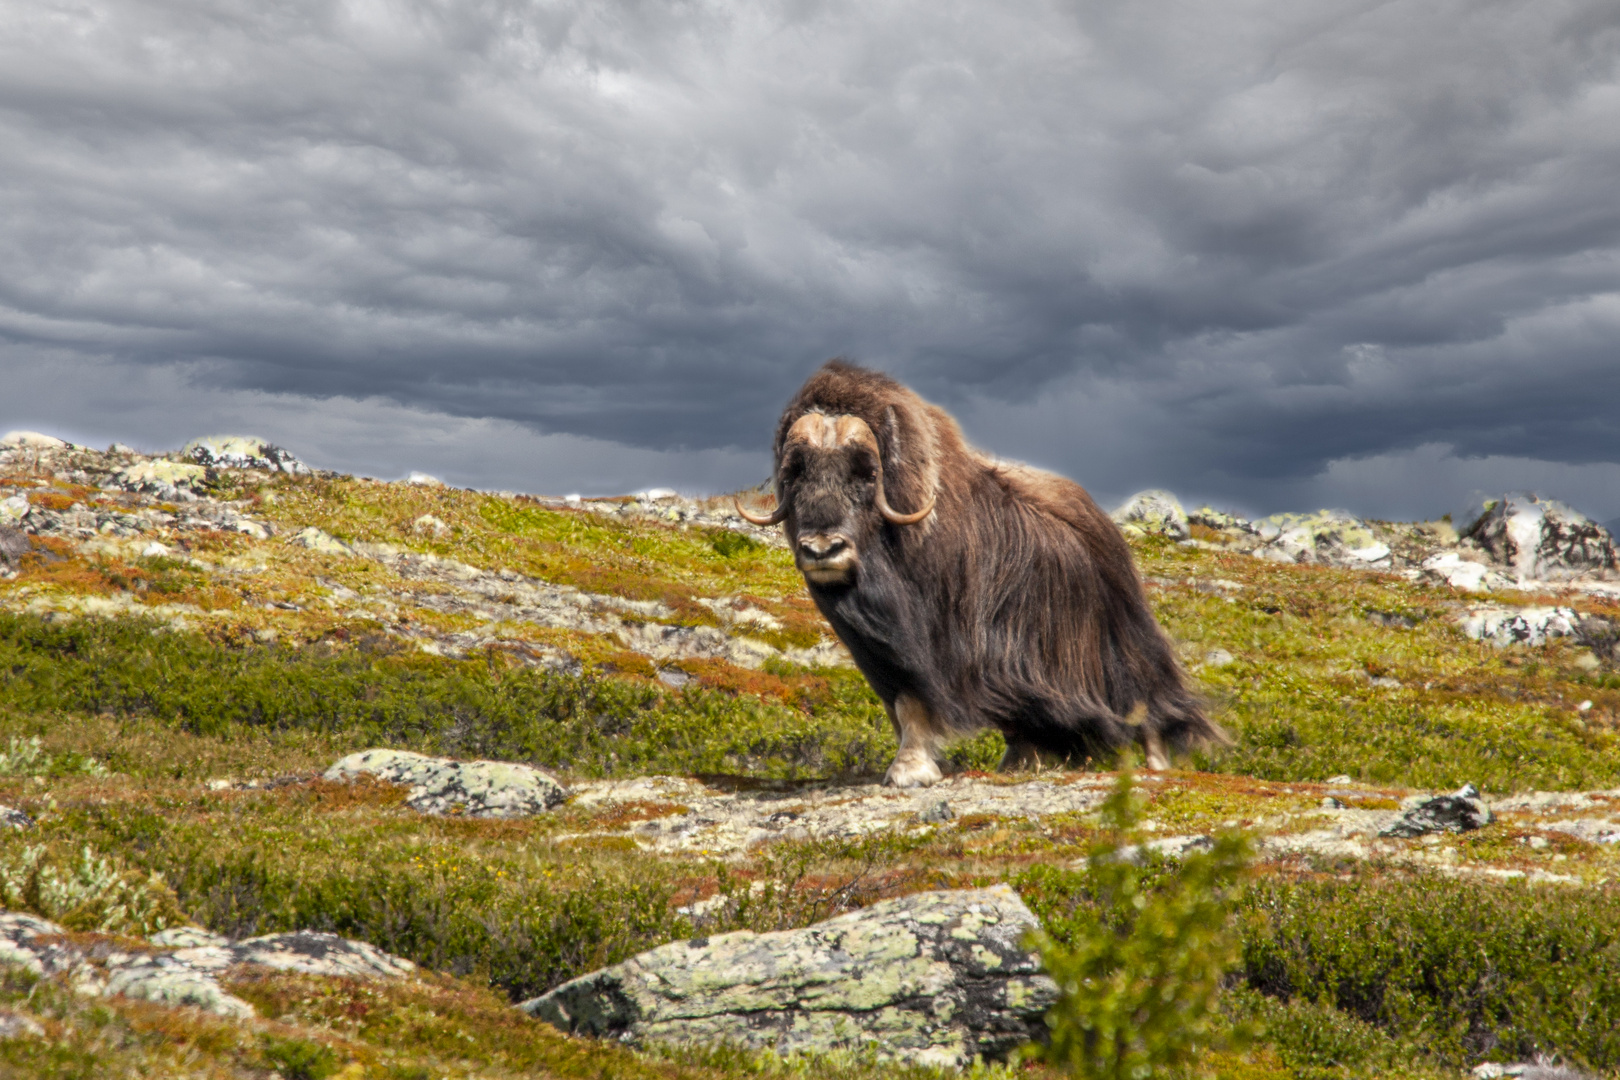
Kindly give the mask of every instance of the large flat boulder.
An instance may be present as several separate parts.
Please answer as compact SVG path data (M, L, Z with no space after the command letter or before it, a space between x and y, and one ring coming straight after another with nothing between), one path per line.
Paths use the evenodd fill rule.
M924 893L889 901L803 929L761 934L743 931L666 945L563 985L518 1007L565 1031L628 1042L731 1043L783 1053L873 1049L880 1058L935 1065L964 1065L978 1056L997 1060L1044 1031L1043 1017L1058 991L1022 942L1037 920L1010 887Z

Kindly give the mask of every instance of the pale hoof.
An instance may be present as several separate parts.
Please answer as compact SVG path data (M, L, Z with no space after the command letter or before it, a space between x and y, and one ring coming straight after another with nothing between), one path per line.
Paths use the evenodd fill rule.
M926 787L938 782L943 778L938 765L930 758L905 760L898 757L888 769L883 782L887 786L901 788Z

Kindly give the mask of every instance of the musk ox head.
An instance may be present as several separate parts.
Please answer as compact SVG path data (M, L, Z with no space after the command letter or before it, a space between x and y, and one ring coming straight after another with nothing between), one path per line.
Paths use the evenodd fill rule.
M736 507L746 519L762 526L787 521L787 532L799 569L813 584L828 585L852 582L859 573L861 554L873 542L885 522L898 526L919 524L933 512L934 500L906 514L891 506L885 492L883 454L879 439L868 422L857 415L808 411L793 420L780 443L776 473L779 506L770 516L758 516Z
M758 525L782 522L799 567L813 586L852 584L859 575L862 558L873 554L873 545L900 528L933 529L935 504L941 489L940 464L961 439L951 418L887 376L834 359L814 373L784 410L774 440L778 507L770 516L743 515Z

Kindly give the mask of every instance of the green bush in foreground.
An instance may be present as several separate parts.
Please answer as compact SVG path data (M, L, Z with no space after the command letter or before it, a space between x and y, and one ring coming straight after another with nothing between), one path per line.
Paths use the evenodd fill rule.
M1209 852L1189 855L1175 869L1157 874L1143 870L1141 847L1129 847L1137 815L1129 773L1124 773L1100 811L1104 831L1088 858L1088 889L1095 903L1077 907L1065 929L1066 945L1044 934L1036 939L1045 968L1058 984L1061 996L1047 1017L1052 1039L1039 1055L1087 1080L1141 1080L1188 1064L1203 1050L1231 1039L1236 1033L1218 1010L1220 981L1238 957L1238 943L1231 921L1231 893L1249 863L1248 844L1240 835L1223 835Z

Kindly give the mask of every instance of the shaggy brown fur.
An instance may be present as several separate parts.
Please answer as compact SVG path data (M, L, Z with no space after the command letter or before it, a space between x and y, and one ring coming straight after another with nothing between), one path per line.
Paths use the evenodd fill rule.
M1128 546L1118 529L1077 483L1032 468L993 461L968 446L951 416L885 376L834 359L814 374L784 410L775 438L776 484L786 515L783 525L814 599L886 706L902 735L902 754L933 773L891 774L892 783L928 783L939 776L930 756L942 739L988 726L1000 728L1010 745L1004 766L1028 763L1039 750L1069 759L1106 761L1129 742L1145 744L1151 764L1164 765L1163 752L1223 738L1186 686L1170 646L1148 607ZM894 516L915 512L933 502L933 512L916 524L893 524ZM885 494L891 516L878 513Z

